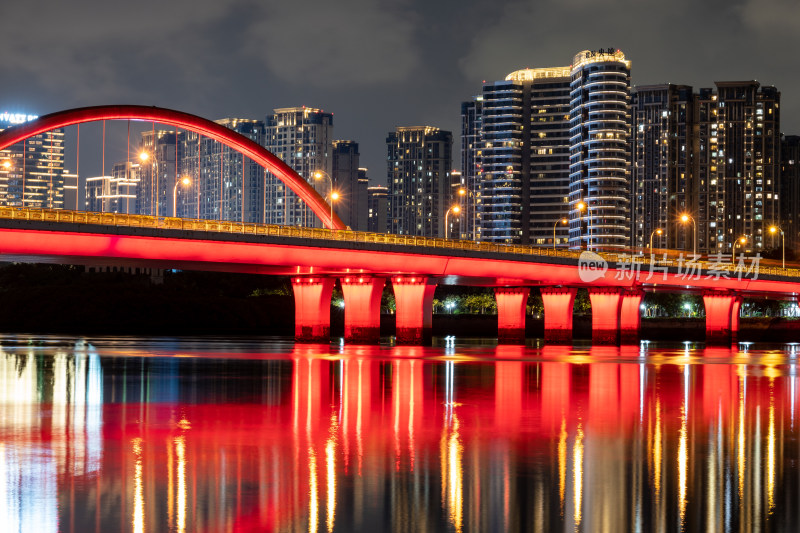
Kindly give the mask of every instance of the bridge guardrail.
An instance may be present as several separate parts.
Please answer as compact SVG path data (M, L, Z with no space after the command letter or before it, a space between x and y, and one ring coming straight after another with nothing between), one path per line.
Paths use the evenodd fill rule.
M133 227L257 235L296 237L324 240L415 246L444 249L504 253L511 255L530 255L576 259L580 257L580 252L542 247L511 245L472 241L363 232L348 230L338 230L209 220L108 213L99 213L65 210L24 208L0 206L0 218L8 219L88 224L92 225ZM642 266L651 267L650 257L643 255L620 254L611 252L598 252L609 263L628 262L634 261ZM737 265L706 261L696 261L697 268L708 271L712 268L717 271L735 272L740 269ZM800 277L800 269L759 266L759 274ZM675 260L654 257L652 263L653 267L686 267L688 263Z

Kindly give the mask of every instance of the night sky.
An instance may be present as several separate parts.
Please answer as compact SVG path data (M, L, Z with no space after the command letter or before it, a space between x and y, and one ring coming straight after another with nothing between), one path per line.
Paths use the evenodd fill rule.
M41 114L72 107L117 103L154 105L182 110L213 119L232 116L262 119L272 108L306 105L334 112L334 137L359 141L362 161L374 183L385 182L385 136L396 125L433 125L455 132L454 167L460 167L460 102L480 93L482 80L498 80L518 68L568 65L581 49L620 48L632 62L632 84L679 83L701 87L712 86L714 81L755 79L782 91L782 130L788 134L800 134L800 2L793 0L497 0L488 3L469 0L340 0L327 2L306 0L139 0L135 2L29 0L4 2L0 8L0 42L3 50L0 110Z

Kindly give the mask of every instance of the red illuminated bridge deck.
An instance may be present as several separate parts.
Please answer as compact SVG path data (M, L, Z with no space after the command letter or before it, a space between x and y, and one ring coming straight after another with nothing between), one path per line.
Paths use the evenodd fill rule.
M577 287L588 287L592 305L595 342L617 342L621 328L623 337L638 335L642 290L701 290L705 299L708 340L726 340L738 327L738 310L742 297L756 294L781 299L794 299L800 290L800 269L762 268L739 277L732 266L700 262L698 272L687 277L684 266L675 260L659 261L651 274L647 257L636 258L643 263L640 271L631 270L629 255L599 254L609 267L590 280L580 274L578 253L551 249L346 231L127 215L48 210L0 208L0 255L4 260L116 265L291 275L295 290L297 338L301 340L321 340L329 337L330 293L337 278L341 281L345 303L346 338L355 342L375 342L377 334L380 297L386 278L391 278L397 304L398 338L401 342L421 342L429 330L433 290L438 283L495 286L501 341L519 341L524 332L524 311L530 286L539 286L544 300L546 340L560 342L571 339L572 305Z

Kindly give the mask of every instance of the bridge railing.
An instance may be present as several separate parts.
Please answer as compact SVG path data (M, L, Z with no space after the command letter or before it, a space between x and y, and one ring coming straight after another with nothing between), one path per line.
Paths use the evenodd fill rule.
M544 247L489 243L485 242L342 230L221 221L140 215L10 207L0 207L0 219L28 220L58 223L74 223L107 226L137 227L174 230L293 237L323 240L414 246L429 248L489 252L517 255L529 255L578 259L581 252ZM600 256L610 263L638 263L643 267L651 268L651 258L647 255L633 255L625 253L599 252ZM704 271L712 270L727 272L737 272L741 267L736 265L709 261L697 261L691 264ZM765 266L759 266L759 274L800 277L800 269ZM653 255L652 267L688 267L688 261Z

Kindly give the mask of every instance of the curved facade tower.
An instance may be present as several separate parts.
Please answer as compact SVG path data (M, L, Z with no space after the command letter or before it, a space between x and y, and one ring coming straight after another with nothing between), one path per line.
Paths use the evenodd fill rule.
M583 51L574 56L571 74L570 99L570 185L569 197L570 213L569 243L571 247L598 250L629 247L630 240L630 63L619 49L601 49L597 51ZM582 211L580 205L586 205Z

